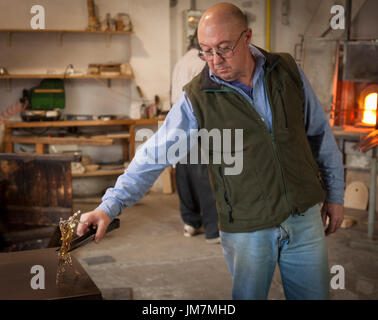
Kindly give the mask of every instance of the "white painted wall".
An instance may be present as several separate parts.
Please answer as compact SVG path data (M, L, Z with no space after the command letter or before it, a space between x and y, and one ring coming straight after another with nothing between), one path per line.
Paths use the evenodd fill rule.
M336 54L336 41L331 40L344 39L344 30L332 30L322 39L319 37L328 29L332 15L330 12L332 6L336 4L343 5L346 9L346 0L337 1L333 0L289 0L290 5L289 14L289 25L282 24L282 6L285 0L272 0L272 32L271 47L272 51L290 52L294 56L294 49L296 44L300 43L300 39L299 34L304 35L304 48L302 57L301 65L314 90L323 106L327 110L330 108L332 80L334 69ZM367 35L378 37L376 20L373 16L378 9L378 1L374 0L354 0L352 3L352 37L358 38L360 33L365 39Z
M234 0L232 1L227 1L236 5L244 12L253 18L249 21L249 25L252 29L253 33L252 43L264 48L266 47L265 40L266 35L265 32L266 6L266 0ZM171 29L170 28L171 46L171 73L175 64L181 56L185 54L183 43L184 27L184 11L189 10L191 2L190 0L178 0L177 5L170 9ZM207 0L196 0L196 9L204 11L211 6L219 2L223 2L225 1Z
M140 100L135 90L136 84L140 85L146 97L151 100L158 94L165 109L169 108L170 82L170 37L169 0L127 0L95 0L102 21L108 12L113 16L120 12L130 13L135 32L133 35L112 35L110 47L106 47L106 36L89 34L64 34L62 46L59 46L56 34L48 34L16 33L12 35L11 47L7 46L7 33L0 33L0 66L5 66L10 73L44 73L48 70L61 74L69 63L73 64L75 69L85 73L89 63L104 63L130 61L135 75L135 80L111 80L112 87L108 89L106 80L65 80L66 102L65 114L106 114L129 115L132 99ZM45 29L84 30L88 22L87 0L41 0L37 3L45 7ZM30 9L37 1L29 0L0 0L0 29L30 29L31 14ZM28 89L38 84L40 80L13 80L9 83L0 79L0 112L16 102L21 96L24 88ZM122 155L120 147L107 147L107 153L102 148L84 147L90 155L105 162L121 159Z
M111 89L107 88L106 81L86 80L69 80L65 82L66 92L66 113L95 114L110 114L129 115L131 102L130 96L136 97L134 89L137 83L141 86L147 98L151 99L158 93L164 105L169 99L170 75L170 53L168 49L170 44L169 31L169 0L156 1L148 0L129 1L121 0L96 0L99 11L102 20L108 12L114 15L119 12L126 12L130 14L134 26L135 34L131 35L113 35L110 47L106 47L106 39L104 35L81 34L66 34L63 38L63 45L59 47L55 34L37 34L17 33L12 35L12 47L7 47L7 34L0 32L0 65L6 67L10 73L43 73L49 70L58 73L63 72L68 63L73 63L75 69L86 72L88 63L104 63L130 61L135 74L135 80L113 80ZM45 7L47 29L84 29L87 25L87 2L74 0L41 0L37 3ZM1 0L0 5L0 28L30 29L30 9L36 2L32 0L17 0L17 6L15 0ZM14 103L21 94L23 88L29 88L39 83L39 80L12 80L10 91L5 81L0 82L0 110Z

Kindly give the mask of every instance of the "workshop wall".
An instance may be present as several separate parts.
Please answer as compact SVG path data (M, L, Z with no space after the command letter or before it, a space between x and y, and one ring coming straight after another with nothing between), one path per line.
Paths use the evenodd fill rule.
M184 41L184 23L183 19L184 15L184 11L191 8L191 0L178 0L173 2L176 4L170 7L170 21L171 26L170 30L171 46L171 73L175 64L181 56L185 54L186 50L183 45ZM265 32L266 10L266 0L251 0L247 1L243 0L233 0L235 1L230 1L241 9L248 16L249 27L253 29L252 43L264 48L266 45ZM218 2L222 2L223 1L207 0L203 0L199 1L195 1L195 8L198 10L204 11L211 6Z
M333 30L329 28L332 15L330 12L332 6L336 4L342 5L346 10L346 1L322 0L311 1L295 0L272 0L271 27L271 51L288 52L297 58L298 65L300 64L325 110L330 108L332 84L332 79L334 71L336 52L336 40L342 40L344 36L344 30ZM378 1L374 0L352 0L352 24L351 37L357 39L370 39L378 37L374 15L378 9ZM303 37L303 46L301 47L301 34Z
M12 34L12 47L7 47L7 33L0 34L0 65L6 66L9 72L28 73L47 72L62 72L69 63L73 64L76 70L86 73L88 63L101 63L125 61L130 61L135 74L135 80L112 80L112 85L110 89L106 87L106 80L101 81L91 80L70 80L65 83L67 103L65 113L98 114L129 114L131 102L130 97L137 92L132 91L136 84L140 85L147 98L153 99L155 93L159 95L163 104L169 100L170 73L169 65L170 61L169 54L164 48L169 48L169 0L159 1L146 0L134 1L113 0L109 1L97 0L96 4L99 10L101 20L105 18L106 13L111 13L112 16L119 12L125 12L130 14L135 30L135 34L128 36L112 35L110 47L106 47L106 37L101 35L79 34L64 34L62 45L58 46L56 34ZM42 0L37 3L43 5L45 9L47 29L85 29L88 21L87 2L72 0L63 1L55 0ZM31 0L24 0L16 6L13 0L5 0L0 2L0 28L29 29L31 16L30 9L36 2ZM10 88L2 82L0 88L1 108L11 105L21 94L23 88L28 88L38 84L40 80L13 80Z

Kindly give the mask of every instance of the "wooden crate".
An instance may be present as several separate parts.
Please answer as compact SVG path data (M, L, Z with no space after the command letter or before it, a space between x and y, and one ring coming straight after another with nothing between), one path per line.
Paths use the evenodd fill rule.
M34 237L38 237L38 232L33 235L32 229L47 227L51 227L55 229L61 217L67 219L72 213L72 191L71 162L77 158L72 155L47 155L25 154L0 154L0 180L2 181L0 191L1 206L0 211L0 221L1 227L7 235L17 232L24 232L28 231L27 236L29 240ZM19 234L15 237L20 238Z

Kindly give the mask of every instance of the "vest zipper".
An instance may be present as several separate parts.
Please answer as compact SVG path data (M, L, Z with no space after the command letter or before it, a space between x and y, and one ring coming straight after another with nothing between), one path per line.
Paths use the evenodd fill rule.
M219 168L219 172L222 179L225 191L224 194L224 198L228 207L229 221L229 223L233 223L234 220L233 219L232 215L233 209L228 196L225 179L224 180L224 176L221 165Z
M272 134L270 133L265 123L263 127L267 130L270 135L275 155L276 155L280 170L284 189L285 197L291 214L293 214L293 211L287 196L287 190L286 183L279 156L273 132L274 122L274 118L273 120L274 115L272 110ZM224 184L225 190L225 199L227 204L229 208L229 220L231 224L233 222L232 213L232 207L228 200L227 192L225 183L221 167L220 167L219 171L221 175ZM236 90L228 88L224 88L224 86L219 90L209 90L207 91L226 92L234 92L240 95L252 106L253 110L255 110L252 103ZM267 83L267 77L268 75L278 63L277 59L271 67L266 70L265 77L265 87L268 88ZM271 109L272 109L272 105L269 93L267 95L268 99ZM286 109L284 109L285 118L286 122L286 128L287 126L287 120ZM259 120L263 121L263 119L258 115L257 111L255 111L258 116ZM282 95L281 98L282 100Z
M291 214L293 214L293 211L287 196L287 190L286 183L279 156L277 148L275 141L274 133L274 121L273 116L274 118L273 110L272 113L272 133L270 133L273 147L274 149L275 154L277 158L281 174L284 189L285 197L288 205L289 211L290 209ZM268 69L267 70L265 76L265 85L266 89L268 88L267 81L267 79L268 75L278 62L278 60ZM270 104L271 109L272 108L272 104L269 93L268 95L267 93L268 100ZM286 111L284 108L284 111L286 119L286 125L287 127L287 122ZM282 98L281 93L280 91L280 96L282 100Z
M262 122L262 125L268 133L270 135L275 155L277 159L279 165L285 196L290 212L293 213L293 211L287 196L287 192L286 183L279 156L273 132L274 121L273 120L273 110L272 113L272 134L268 129L266 124ZM229 220L231 224L233 222L232 213L232 207L228 199L224 178L220 167L219 171L221 175L224 185L225 189L225 193L224 197L229 208ZM217 90L220 92L233 92L242 96L252 107L258 116L258 120L264 122L263 118L259 116L259 115L255 110L252 103L236 90L227 88L222 88L222 90ZM272 67L268 69L265 78L265 86L267 89L267 76L269 73L278 62L276 62ZM269 94L267 95L271 107L272 105ZM285 111L284 110L286 116L286 109Z

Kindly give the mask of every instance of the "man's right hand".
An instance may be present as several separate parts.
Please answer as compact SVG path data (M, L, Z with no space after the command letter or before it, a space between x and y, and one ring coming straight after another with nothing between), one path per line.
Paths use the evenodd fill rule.
M111 218L102 210L95 210L82 214L80 218L80 222L77 228L77 235L80 236L84 234L89 231L89 226L93 225L92 226L97 229L95 237L95 243L99 243L104 236L106 232L107 228L111 222Z

